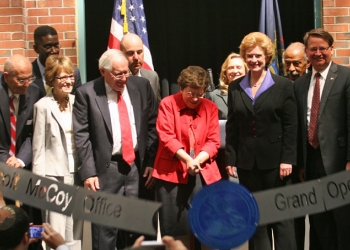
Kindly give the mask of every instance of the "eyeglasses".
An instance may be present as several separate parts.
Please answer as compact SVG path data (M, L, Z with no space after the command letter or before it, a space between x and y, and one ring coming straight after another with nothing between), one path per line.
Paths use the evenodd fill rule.
M46 45L38 45L48 51L53 49L58 50L62 47L60 46L62 45L58 44L53 45L50 44Z
M315 52L320 51L321 53L325 53L330 47L331 46L327 47L323 47L317 48L318 47L309 48L308 50L313 53L317 53Z
M123 77L128 78L130 74L130 72L123 72L118 74L114 74L110 71L108 71L112 77L116 80L121 80Z
M189 98L199 98L200 99L204 97L205 93L198 93L186 92L186 96Z
M55 76L55 78L64 83L68 81L68 77L72 82L74 79L74 75L67 75L63 76L59 76L61 77Z
M35 76L30 76L32 77L24 78L20 78L16 77L16 80L22 85L26 83L27 81L29 84L33 82L36 78Z

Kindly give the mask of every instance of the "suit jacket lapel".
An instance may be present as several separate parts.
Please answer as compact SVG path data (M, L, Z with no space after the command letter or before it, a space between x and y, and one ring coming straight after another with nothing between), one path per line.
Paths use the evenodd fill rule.
M255 101L254 108L255 111L259 109L259 108L266 99L269 94L275 89L274 86L272 86L270 87L259 96L257 97Z
M49 108L54 118L63 131L64 131L64 125L62 123L63 119L61 115L61 113L58 107L58 105L52 94L48 95L48 97L50 97L48 105L49 105Z
M302 122L303 126L307 129L307 116L308 98L308 93L311 79L312 73L311 71L307 73L305 82L301 85L302 90L301 88L302 97L301 95L302 112L302 116L301 116L303 120Z
M0 107L2 118L6 128L6 132L10 135L10 122L9 103L9 99L7 89L2 86L0 86ZM2 80L2 84L6 84L3 82Z
M110 133L110 135L113 135L112 130L111 123L111 119L108 106L108 102L106 92L104 80L105 79L101 77L94 82L94 89L96 93L96 97L95 99L96 103L100 110L101 114L108 129Z
M245 92L241 87L240 90L240 94L243 101L243 102L250 112L253 114L255 113L252 102L252 100Z
M19 95L19 102L17 118L16 129L16 134L17 138L19 137L24 127L27 120L28 114L28 109L27 111L28 106L28 103L30 96L28 92L24 95Z
M324 109L325 105L326 102L330 92L335 82L338 75L336 73L337 69L337 65L332 63L332 64L329 69L323 90L320 102L319 113L318 112L318 117L319 119Z
M136 89L134 85L129 82L128 83L127 87L130 99L133 106L134 115L135 119L135 123L136 127L137 135L139 135L141 123L141 105L140 94L138 90Z
M45 91L44 83L42 79L42 77L37 61L39 59L37 59L32 62L33 74L34 75L36 76L36 80L32 83L33 85L33 83L37 85L42 92L46 94L46 89Z

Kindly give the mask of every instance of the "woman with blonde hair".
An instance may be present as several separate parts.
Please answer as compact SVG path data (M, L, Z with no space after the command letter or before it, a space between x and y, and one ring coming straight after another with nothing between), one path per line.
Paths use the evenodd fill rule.
M70 94L73 88L74 82L74 68L72 63L69 58L64 56L52 55L47 58L45 68L45 76L46 82L52 89L46 96L38 101L34 106L34 116L33 121L34 125L33 144L33 173L40 175L65 184L71 185L75 184L74 178L77 172L75 146L73 137L72 114L72 106L74 102L74 96ZM62 235L70 249L81 250L80 242L73 239L73 220L72 216L68 216L47 210L43 210L42 213L44 222L50 223L52 227ZM50 249L47 245L45 249Z
M222 65L221 70L219 82L219 89L215 89L215 90L209 93L208 99L212 100L218 106L219 112L219 120L227 120L227 93L229 84L234 80L245 75L248 70L248 68L243 59L240 55L235 53L230 53Z
M228 117L226 125L226 170L230 176L237 177L235 169L237 168L240 183L246 187L252 192L260 191L285 186L287 177L292 173L292 165L296 165L297 137L297 108L293 88L293 84L289 79L273 74L267 69L273 58L274 51L272 42L265 34L258 32L253 32L244 37L240 46L240 54L247 64L249 71L246 76L233 81L229 86L228 93ZM275 250L291 250L295 249L293 222L288 220L264 225L258 226L255 234L249 242L249 249L270 250L272 244L269 239L273 228Z

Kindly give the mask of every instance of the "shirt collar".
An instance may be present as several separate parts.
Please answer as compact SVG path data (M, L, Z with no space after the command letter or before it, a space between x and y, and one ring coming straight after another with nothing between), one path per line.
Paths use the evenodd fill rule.
M321 75L323 79L326 79L327 76L331 65L332 63L331 61L328 66L327 65L326 69L320 72L316 71L313 67L312 70L312 74L311 79L314 79L315 75L317 72L321 74L319 75Z

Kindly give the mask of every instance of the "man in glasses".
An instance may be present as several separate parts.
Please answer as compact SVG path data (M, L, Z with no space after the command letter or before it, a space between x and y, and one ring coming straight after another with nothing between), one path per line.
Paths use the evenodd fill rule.
M305 48L305 47L302 43L298 42L294 42L289 45L286 49L283 55L283 59L285 70L287 74L287 77L293 81L294 81L300 77L305 74L310 64L306 55Z
M350 69L332 62L334 40L331 34L324 29L318 28L305 33L304 38L305 51L313 70L294 81L295 93L298 105L299 125L299 139L298 165L301 180L315 180L339 172L350 169ZM349 233L350 231L350 205L345 206L321 213L310 215L310 235L316 235L310 239L310 249L349 249L350 241Z
M127 59L129 64L129 68L133 76L146 77L149 81L155 94L159 100L161 99L160 94L160 87L158 74L154 71L142 68L144 61L144 48L143 43L141 39L138 35L131 33L127 33L129 34L124 35L121 41L120 46L121 51L122 51Z
M36 79L32 74L32 66L30 61L22 55L13 55L6 60L4 67L4 72L0 79L0 161L12 167L19 168L23 168L31 170L32 157L33 111L33 106L43 95L37 86L31 83ZM31 217L31 220L36 224L41 223L41 218L40 214L32 214L36 211L26 206L22 206ZM31 246L34 249L41 249L40 242ZM13 201L7 201L7 203L13 204Z
M94 191L100 191L132 197L138 197L140 189L151 189L155 181L152 176L153 165L158 145L158 138L155 125L158 111L158 102L148 80L144 78L129 75L129 68L128 61L120 50L111 49L103 53L99 60L99 69L102 77L89 82L77 89L73 111L73 126L79 175L86 189ZM92 223L93 250L115 250L118 229Z
M53 27L45 25L46 26L40 26L34 30L34 43L33 48L39 57L32 62L33 70L33 74L36 78L35 84L37 84L41 91L46 94L46 90L47 88L45 79L44 75L45 69L45 63L48 56L53 55L58 55L60 51L60 47L58 35L57 31ZM76 88L82 85L81 80L80 73L79 69L75 67L74 70L74 80L75 82L71 94L75 93Z

